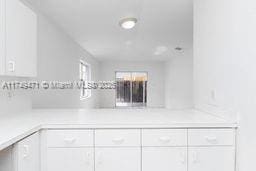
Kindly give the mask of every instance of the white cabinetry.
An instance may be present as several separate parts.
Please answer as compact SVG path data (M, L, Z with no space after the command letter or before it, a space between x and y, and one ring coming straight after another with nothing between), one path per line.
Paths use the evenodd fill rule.
M141 167L141 163L140 158L141 151L139 147L111 147L105 148L99 147L101 148L96 148L95 153L96 154L95 159L95 171L121 171L119 170L126 171L140 171Z
M94 152L93 143L94 139L93 135L93 130L51 130L46 132L46 136L42 136L47 139L46 140L47 153L45 157L46 162L42 162L42 164L47 166L42 166L43 170L52 171L94 171Z
M106 130L96 130L95 133L95 146L98 147L139 147L141 146L140 137L140 130L136 129L110 129Z
M40 154L39 149L39 135L40 134L36 133L15 144L14 149L14 157L15 157L14 161L15 171L39 171L39 163L40 165L39 158Z
M47 130L43 137L43 141L47 140L45 144L46 150L43 146L42 152L46 151L46 155L42 155L42 159L47 163L42 162L42 171L54 171L58 170L65 171L128 171L181 171L235 171L235 129L105 129L83 130L69 130Z
M49 148L47 151L47 170L50 171L93 171L94 169L94 152L93 148Z
M233 129L190 129L188 132L188 145L189 143L188 152L188 157L189 163L188 165L189 171L234 171L235 169L235 133Z
M187 129L146 129L142 131L142 171L156 171L154 170L169 171L171 170L176 171L187 171Z
M95 130L95 148L96 146L95 153L95 171L121 171L119 170L128 171L141 171L141 153L140 130L134 129L135 130L129 129L125 129L121 130L115 129L108 130Z
M47 147L55 147L60 148L60 147L64 148L73 147L92 147L94 142L93 131L91 130L52 130L47 132Z
M143 147L142 152L142 171L157 171L155 170L164 171L187 171L187 148L185 147Z
M188 168L189 166L189 171L235 171L235 153L234 155L235 150L234 147L230 147L220 146L218 147L190 147L189 150L189 163Z
M234 146L235 144L235 133L234 129L189 129L188 132L188 142L189 146Z
M145 129L143 130L142 131L142 146L146 147L155 146L161 146L159 147L166 146L173 146L171 147L178 146L187 146L187 129Z
M0 15L1 22L0 31L1 38L0 43L0 74L3 75L13 76L30 77L35 77L37 74L36 70L37 56L37 15L27 6L19 0L0 0L0 6L1 10Z

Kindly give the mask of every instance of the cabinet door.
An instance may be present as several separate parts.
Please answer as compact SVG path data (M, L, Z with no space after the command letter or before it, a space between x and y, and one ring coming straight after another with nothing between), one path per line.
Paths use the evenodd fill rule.
M235 171L235 152L234 147L222 146L224 147L194 147L189 148L189 156L188 161L189 159L189 166L188 164L189 171Z
M185 147L143 147L142 150L142 171L158 171L156 170L163 171L187 171L187 148Z
M94 152L93 148L48 148L47 153L47 171L93 171L94 169Z
M32 77L36 76L37 41L37 17L35 13L27 6L19 0L6 0L6 74L9 75L27 77Z
M39 147L39 135L40 134L36 133L32 135L17 143L14 148L15 153L14 154L16 159L15 160L15 171L39 171L39 154L40 156Z
M95 171L121 171L119 170L126 171L140 171L141 167L141 151L139 147L123 148L125 147L116 147L114 148L96 148L95 155L96 153L95 159L96 157L95 166Z

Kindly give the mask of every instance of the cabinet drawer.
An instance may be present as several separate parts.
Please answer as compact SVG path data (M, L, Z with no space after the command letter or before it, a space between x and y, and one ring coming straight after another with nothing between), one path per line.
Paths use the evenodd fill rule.
M210 146L227 145L234 145L235 137L235 133L233 129L192 129L188 130L188 145L193 146Z
M91 130L51 130L47 131L47 146L50 147L78 147L93 146L93 131Z
M140 130L125 129L121 130L116 130L112 129L114 130L96 130L95 133L95 146L139 146L141 145L140 140Z
M185 129L144 129L146 130L142 130L142 146L186 146L187 144L187 130Z

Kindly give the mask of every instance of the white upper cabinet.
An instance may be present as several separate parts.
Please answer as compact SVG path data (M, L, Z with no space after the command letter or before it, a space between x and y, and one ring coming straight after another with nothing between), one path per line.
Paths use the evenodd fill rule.
M0 30L1 40L0 54L1 54L0 60L1 64L0 73L2 75L12 76L27 77L35 77L37 74L37 16L35 12L19 0L1 0L1 26Z

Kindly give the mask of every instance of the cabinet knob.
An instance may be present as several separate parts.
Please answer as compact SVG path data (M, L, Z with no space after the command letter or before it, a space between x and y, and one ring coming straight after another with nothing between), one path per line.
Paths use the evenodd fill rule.
M115 138L111 141L116 144L120 144L124 143L124 138Z
M67 138L63 140L65 141L65 142L69 144L74 144L76 140L75 138Z
M9 61L8 64L8 71L10 72L14 72L15 70L15 62L13 61Z
M29 154L29 146L27 145L23 145L23 159L27 158Z
M160 142L165 143L169 143L171 140L172 139L168 136L162 136L164 137L160 137L159 140Z
M103 164L103 160L102 153L99 152L96 157L96 164L99 165Z
M193 152L192 155L192 162L195 164L199 162L198 157L198 153L197 152Z
M91 152L87 152L86 154L86 158L85 163L88 165L92 164L91 163L91 156L92 156Z
M186 162L186 157L187 159L185 152L182 152L180 158L180 162L181 164L185 164Z
M217 138L218 137L212 136L214 137L206 136L205 138L207 142L208 142L212 144L217 144L218 143Z

